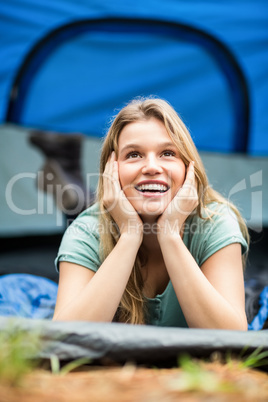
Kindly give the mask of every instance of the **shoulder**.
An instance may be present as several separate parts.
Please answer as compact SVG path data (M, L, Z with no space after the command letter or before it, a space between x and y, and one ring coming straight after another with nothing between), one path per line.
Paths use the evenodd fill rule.
M66 230L64 236L65 237L81 236L90 234L94 234L95 236L99 237L99 219L100 211L97 203L91 206L82 212L72 223Z
M193 215L186 221L185 230L185 243L188 248L200 266L210 255L211 255L220 249L232 243L240 243L242 247L242 253L246 252L248 248L248 244L243 235L240 228L237 216L228 203L220 203L214 202L207 205L202 211L202 219L197 215Z
M94 204L94 205L82 212L66 230L63 236L55 263L58 270L59 261L65 261L75 263L91 269L95 272L100 264L99 251L99 245L100 241L99 236L99 209L98 204Z
M185 232L193 236L204 236L213 231L216 227L225 230L229 228L233 224L237 225L238 221L236 215L228 204L214 202L205 206L201 211L201 217L196 213L192 215L186 220L185 225Z
M190 225L195 225L197 230L195 231L199 234L206 234L210 231L212 231L219 227L223 230L227 230L231 227L239 227L238 217L237 216L229 204L227 203L212 202L204 207L201 212L201 217L196 214L190 217L189 222Z

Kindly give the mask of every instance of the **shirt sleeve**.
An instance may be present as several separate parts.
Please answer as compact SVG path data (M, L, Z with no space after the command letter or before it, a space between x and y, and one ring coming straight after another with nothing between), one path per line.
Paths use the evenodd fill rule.
M99 256L99 236L95 228L88 222L82 219L74 221L66 231L64 234L58 253L57 257L55 261L56 270L59 271L59 264L61 261L65 261L77 264L85 267L95 272L96 272L101 264Z
M214 215L209 219L205 219L197 218L196 228L198 228L193 235L190 247L190 251L196 260L200 267L209 257L222 248L231 244L236 243L241 244L242 255L248 250L248 245L246 240L242 234L236 214L233 211L227 204L217 205L216 208L214 204L212 208Z

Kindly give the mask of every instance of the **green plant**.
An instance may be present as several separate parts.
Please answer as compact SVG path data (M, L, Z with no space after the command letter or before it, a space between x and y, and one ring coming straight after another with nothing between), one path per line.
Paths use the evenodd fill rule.
M238 356L232 356L232 354L230 351L226 353L225 360L229 367L231 367L235 364L236 365L241 369L246 368L256 368L268 365L268 351L263 351L263 347L259 347L255 349L249 354L248 355L248 350L250 346L251 345L246 345L243 349Z
M240 366L242 367L251 368L255 368L260 367L266 365L268 365L268 351L262 351L264 347L259 347L255 349L252 353L245 357L243 357L243 353L244 355L249 347L247 347L243 349L240 359Z
M182 392L196 391L211 392L217 392L221 391L226 392L231 390L234 388L230 384L219 379L217 375L203 368L200 363L192 359L187 355L181 355L178 360L178 365L181 370L178 374L176 378L172 379L169 383L169 387L170 389Z
M8 384L14 386L19 384L23 376L34 368L38 362L36 358L41 343L40 340L40 333L36 331L34 332L30 332L19 328L15 326L11 320L10 325L0 332L0 381Z
M64 375L81 366L87 364L91 362L91 359L87 358L82 358L72 361L61 368L60 366L60 362L57 356L58 355L52 355L50 356L51 370L53 374Z
M19 385L22 381L24 375L34 370L40 363L40 359L37 359L38 353L42 347L41 332L41 328L31 331L25 330L19 327L14 320L10 320L9 325L0 332L0 382L13 386ZM63 375L85 364L90 363L90 359L86 358L77 359L60 368L60 363L58 357L55 355L51 355L50 360L52 373Z

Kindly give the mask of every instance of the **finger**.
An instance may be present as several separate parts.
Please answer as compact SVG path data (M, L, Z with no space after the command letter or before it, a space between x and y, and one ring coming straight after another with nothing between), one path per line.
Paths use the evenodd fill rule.
M118 168L118 163L116 160L116 155L114 151L113 151L110 156L106 165L105 173L106 175L106 181L105 183L107 187L107 191L111 192L112 193L118 193L121 189L121 185L120 187Z
M112 195L114 192L114 186L113 181L114 183L113 172L113 165L115 158L115 154L113 151L111 155L110 155L106 164L103 176L104 183L104 187L106 191L106 194L112 196Z
M111 176L111 182L112 186L115 186L116 190L120 192L121 188L119 180L118 163L116 159L116 156L115 151L113 151L110 157L110 163L109 168L110 168L109 172Z
M191 161L187 169L187 172L185 182L192 183L190 184L194 183L195 179L195 178L194 161Z
M113 152L109 157L107 161L105 166L104 173L108 175L112 173L112 168L111 168L113 161Z
M189 170L187 176L187 185L189 194L189 198L193 200L198 200L198 188L197 181L194 168L194 162L192 161L189 166L188 168Z
M112 165L115 160L116 162L116 155L114 150L111 154L110 158L109 158L111 163Z
M118 162L117 161L113 161L112 170L112 178L113 184L118 192L119 191L121 190L120 180L119 182Z
M184 199L186 200L190 197L191 198L196 195L197 189L197 183L195 175L194 164L194 162L190 162L190 163L187 169L187 172L185 180L182 186L179 190L177 194L176 201L179 202Z

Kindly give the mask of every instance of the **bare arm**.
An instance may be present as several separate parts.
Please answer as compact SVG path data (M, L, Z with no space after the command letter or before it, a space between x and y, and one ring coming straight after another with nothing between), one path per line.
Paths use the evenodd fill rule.
M59 287L54 317L54 320L74 320L97 321L112 321L126 287L130 275L143 237L143 226L141 221L136 212L125 196L119 183L117 162L115 160L115 154L113 153L106 166L104 174L104 186L105 190L104 203L105 207L109 210L120 230L121 235L116 245L100 267L96 273L76 264L65 262L60 262L60 274Z
M183 242L180 236L165 238L161 243L161 247L166 266L172 283L186 320L189 326L193 328L209 328L247 330L247 322L245 312L244 286L240 244L232 244L220 250L207 259L200 269Z
M60 262L60 274L59 287L54 317L53 320L71 320L111 322L114 316L121 299L130 275L137 253L140 244L132 236L122 235L114 249L106 259L96 273L84 267L72 263L64 262Z
M162 252L165 264L181 307L189 327L204 328L214 328L244 330L248 329L245 312L244 285L241 251L241 245L237 243L232 244L221 249L206 260L200 268L183 242L179 232L185 220L198 204L193 163L189 165L185 182L158 221L159 227L158 239ZM176 226L175 222L179 222L179 230L175 231L168 229Z

